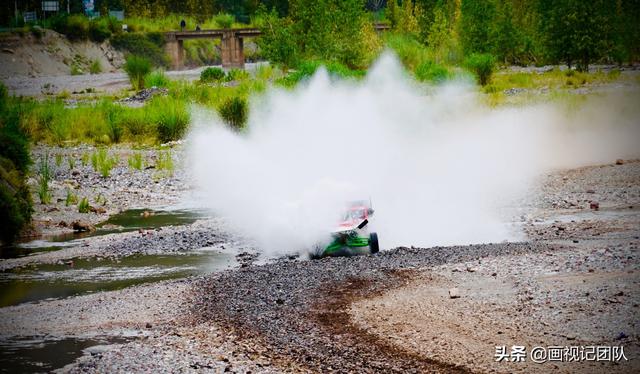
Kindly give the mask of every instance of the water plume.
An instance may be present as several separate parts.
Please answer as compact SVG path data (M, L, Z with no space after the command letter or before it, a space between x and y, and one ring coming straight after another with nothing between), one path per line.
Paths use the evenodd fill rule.
M454 82L426 91L411 80L391 53L384 53L370 70L366 78L359 82L332 80L322 68L306 83L291 91L271 89L263 96L252 100L247 131L240 134L230 131L212 112L196 111L188 145L189 165L206 207L227 218L232 225L256 241L263 251L273 255L306 250L316 242L326 239L328 231L335 225L344 203L353 199L371 199L376 213L372 226L379 234L382 249L403 245L426 246L512 240L519 238L507 225L509 217L502 217L500 208L522 197L538 176L553 169L639 156L638 142L640 130L637 105L622 97L597 98L570 112L559 105L549 104L491 109L480 103L478 90L469 82Z

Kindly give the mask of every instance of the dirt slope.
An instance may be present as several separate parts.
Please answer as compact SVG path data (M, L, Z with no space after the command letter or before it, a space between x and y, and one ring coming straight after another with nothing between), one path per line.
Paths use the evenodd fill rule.
M89 65L95 60L99 61L103 72L116 72L122 65L124 61L122 54L114 49L108 42L98 43L88 41L71 43L65 36L51 30L44 30L43 36L39 38L30 33L26 33L22 36L14 33L3 34L0 38L0 79L4 80L10 77L23 76L27 77L46 76L59 76L71 74L71 67L75 64L86 74L89 70Z

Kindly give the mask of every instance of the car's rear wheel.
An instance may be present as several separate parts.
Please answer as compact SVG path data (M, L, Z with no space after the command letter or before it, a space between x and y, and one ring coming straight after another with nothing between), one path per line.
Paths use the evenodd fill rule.
M374 254L379 252L379 245L377 233L373 232L371 233L370 234L369 243L370 253Z

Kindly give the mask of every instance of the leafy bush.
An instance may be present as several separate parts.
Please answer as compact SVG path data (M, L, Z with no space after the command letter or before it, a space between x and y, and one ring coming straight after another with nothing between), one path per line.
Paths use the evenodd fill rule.
M10 98L4 85L0 83L0 223L0 240L4 243L10 243L18 236L20 232L31 220L32 206L31 195L25 181L28 169L31 162L29 150L29 142L26 134L20 124L23 107L20 99Z
M221 13L214 16L213 19L217 26L224 29L231 28L235 20L234 16L230 14Z
M167 87L169 84L169 80L165 74L163 70L155 70L145 76L144 80L145 84L145 87Z
M157 128L157 136L159 141L163 143L180 139L185 133L190 120L189 114L184 103L180 101L165 97L153 99L149 109L155 117L155 121Z
M200 80L202 82L208 83L211 82L218 82L224 79L225 77L225 72L221 68L215 67L208 67L201 71Z
M41 39L44 34L44 31L40 26L36 25L32 25L34 26L30 26L30 31L33 36L37 39Z
M156 66L169 66L169 60L163 50L164 38L161 33L121 33L114 36L110 39L111 44L117 49L123 51L140 56L144 57L151 61Z
M466 68L472 71L476 77L479 83L483 86L489 82L494 71L496 62L494 57L490 54L477 54L473 53L465 61Z
M232 97L223 103L221 107L218 110L221 117L232 129L239 131L244 128L247 120L248 112L248 108L247 104L245 100L239 97Z
M419 64L416 69L415 72L416 79L423 82L427 81L429 82L440 83L444 81L449 78L449 71L443 66L431 61L426 61Z
M14 167L22 173L26 173L31 162L29 151L29 142L25 133L20 126L20 110L14 106L8 107L8 105L0 104L0 158L5 158L11 161ZM0 89L5 88L0 83Z
M123 67L129 77L132 86L134 90L138 90L144 88L144 79L147 74L151 71L151 64L149 60L143 57L134 55L131 55L126 58L126 62Z
M4 166L0 164L0 171L1 179L6 183L0 183L0 222L3 222L0 226L0 240L4 243L11 243L19 236L20 232L31 220L32 208L30 194L28 188L19 175L13 175L15 171L7 171Z
M67 16L63 31L62 32L71 40L85 40L89 38L89 20L85 16L77 14Z
M101 42L109 38L112 34L110 27L110 23L108 18L104 17L94 19L89 22L89 37L93 40L97 42Z

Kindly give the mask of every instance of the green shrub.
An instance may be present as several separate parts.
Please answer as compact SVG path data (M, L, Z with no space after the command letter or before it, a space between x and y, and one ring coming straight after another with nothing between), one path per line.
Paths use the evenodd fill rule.
M59 168L62 164L63 158L62 154L56 154L54 158L55 160L55 166Z
M110 28L110 23L108 17L102 17L91 20L89 24L89 37L93 40L97 42L101 42L107 39L112 35L112 31Z
M24 183L21 176L15 179L16 186L6 179L5 174L11 174L11 172L7 172L1 164L0 166L0 174L2 174L2 180L7 183L0 183L0 222L3 222L0 226L0 241L6 244L14 241L19 235L21 231L31 220L32 208L30 194L28 188Z
M160 33L121 33L113 36L110 40L111 43L116 49L147 58L149 60L156 66L169 66L169 60L163 50L164 42L164 36Z
M186 106L183 102L173 99L164 97L155 99L152 101L150 109L155 116L155 121L157 128L157 132L158 140L163 143L180 139L185 133L189 123L190 119Z
M169 84L169 80L163 70L156 70L146 75L144 80L145 82L145 87L167 87Z
M468 57L465 61L465 67L473 72L477 79L479 84L483 86L489 83L492 75L494 71L496 61L494 56L490 54L476 54L474 53Z
M69 155L67 158L68 166L70 170L74 169L76 164L76 160L74 155Z
M429 82L440 83L448 79L450 74L448 70L443 66L431 61L426 61L419 64L416 69L415 74L417 80L424 82Z
M17 105L10 105L0 102L0 158L5 158L11 161L15 168L22 173L26 173L31 163L29 148L29 142L26 134L20 125L21 108ZM0 83L0 91L5 87ZM0 92L0 96L4 94Z
M247 104L245 100L239 97L232 97L224 102L218 110L219 113L224 122L228 124L233 130L239 131L244 128L247 120L248 114L248 109Z
M30 29L31 34L37 39L41 39L44 34L44 30L39 26L37 25L33 25L29 27Z
M73 63L70 70L70 74L75 76L76 75L82 75L83 73L82 69L80 68L78 64L74 63Z
M84 196L78 205L78 212L81 213L89 213L91 207L90 207L88 199L85 197Z
M126 62L123 67L129 77L132 86L135 90L139 90L144 88L144 78L151 70L151 64L149 60L143 57L134 55L131 55L126 58Z
M208 67L203 70L202 71L200 75L200 81L203 82L207 83L214 82L218 82L224 79L225 77L225 72L221 68L215 67Z
M235 20L234 16L230 14L221 13L214 16L213 19L216 24L219 28L227 29L232 27Z
M71 40L85 40L89 38L89 31L90 27L89 24L89 20L85 16L78 14L74 14L66 17L66 24L63 31L67 38Z
M97 60L93 60L89 68L89 72L92 74L98 74L102 72L102 68L99 60L95 59Z

